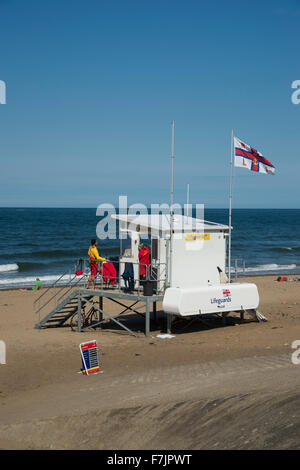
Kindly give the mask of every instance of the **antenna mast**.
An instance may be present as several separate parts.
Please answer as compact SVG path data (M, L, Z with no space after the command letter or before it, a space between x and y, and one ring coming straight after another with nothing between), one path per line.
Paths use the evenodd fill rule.
M187 216L189 216L189 200L190 186L188 182L187 187Z
M175 123L173 119L171 123L172 127L172 131L171 152L171 187L170 208L170 264L169 281L170 287L172 284L172 267L173 247L173 225L174 219L173 215L174 193L174 157L175 159L174 150L174 129Z

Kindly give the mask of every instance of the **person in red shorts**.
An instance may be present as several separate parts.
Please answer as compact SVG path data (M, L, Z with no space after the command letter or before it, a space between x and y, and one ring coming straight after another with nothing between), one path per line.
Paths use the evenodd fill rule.
M106 261L106 259L104 258L99 256L98 249L97 250L98 243L96 239L92 239L91 241L91 245L88 251L88 253L90 261L90 269L91 273L86 287L88 289L90 288L95 289L95 279L97 275L98 271L98 261Z

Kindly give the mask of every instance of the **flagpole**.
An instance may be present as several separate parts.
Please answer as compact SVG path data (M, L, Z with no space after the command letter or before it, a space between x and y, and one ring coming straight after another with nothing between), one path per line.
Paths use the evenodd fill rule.
M233 159L233 145L234 133L232 128L231 140L231 144L230 165L230 178L229 199L229 236L228 245L229 243L228 250L228 274L229 284L231 281L231 229L232 209L232 179Z
M170 263L169 282L170 288L172 285L172 268L173 246L173 214L174 192L174 156L175 158L174 151L174 127L175 123L173 119L171 123L172 127L172 131L171 152L171 185L170 206Z

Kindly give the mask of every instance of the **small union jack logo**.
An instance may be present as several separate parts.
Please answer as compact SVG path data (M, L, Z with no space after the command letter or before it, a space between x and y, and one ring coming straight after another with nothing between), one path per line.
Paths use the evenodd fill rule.
M224 290L223 291L223 295L227 297L230 296L230 290L226 289Z

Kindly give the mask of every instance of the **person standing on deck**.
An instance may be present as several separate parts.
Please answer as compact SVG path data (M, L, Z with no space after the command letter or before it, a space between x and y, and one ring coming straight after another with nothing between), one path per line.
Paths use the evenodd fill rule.
M150 253L149 248L145 245L140 243L139 248L139 254L138 252L140 267L139 271L140 277L140 281L143 282L146 278L147 273L147 269L150 263Z
M90 246L88 251L88 255L90 259L90 268L91 272L86 288L88 289L90 288L95 289L95 280L98 270L98 261L106 261L106 259L102 257L100 257L98 251L97 247L98 243L96 239L92 239L91 242L91 246Z

